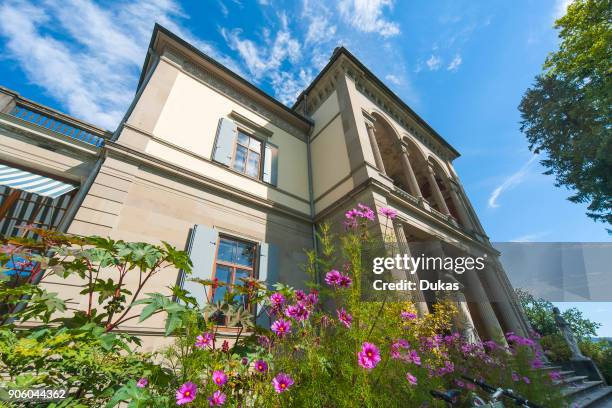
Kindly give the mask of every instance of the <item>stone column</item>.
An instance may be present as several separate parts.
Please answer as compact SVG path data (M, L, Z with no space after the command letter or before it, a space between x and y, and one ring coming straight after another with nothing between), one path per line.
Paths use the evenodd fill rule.
M470 271L465 274L467 287L473 297L473 302L477 308L480 316L483 321L485 331L489 339L494 340L501 340L505 346L506 343L503 330L496 316L489 299L483 287L479 277L475 271Z
M374 125L370 121L366 121L367 133L368 133L369 139L372 149L376 165L379 171L383 173L386 173L383 162L381 153L376 139Z
M400 255L407 254L411 256L410 250L402 223L397 221L394 225L395 232L398 242L398 248ZM412 292L412 299L415 303L419 317L422 317L429 313L428 307L423 294L419 289ZM417 272L406 271L406 278L408 281L415 282L416 287L419 288L419 280Z
M530 336L529 331L529 327L526 327L525 323L522 319L522 311L514 293L506 291L505 278L505 273L497 267L496 263L486 263L485 271L483 278L487 284L487 288L491 291L492 301L494 301L503 315L502 318L506 326L506 331L510 331L522 336Z
M456 185L452 181L448 184L450 184L450 194L454 205L457 210L460 220L464 227L473 231L474 227L471 221L464 205L459 195Z
M401 145L401 163L410 189L410 193L415 197L420 199L422 198L422 194L419 186L413 169L409 159L409 152L405 146Z
M435 172L429 163L427 169L427 175L429 183L431 186L432 191L437 204L443 214L450 215L450 211L446 205L444 198L440 189L435 179Z
M465 289L454 277L448 274L444 274L445 282L456 282L461 286L461 291L458 291L452 294L451 298L457 308L457 314L454 318L454 326L461 334L463 339L468 343L474 344L481 341L480 337L479 337L466 300L465 296L463 292Z

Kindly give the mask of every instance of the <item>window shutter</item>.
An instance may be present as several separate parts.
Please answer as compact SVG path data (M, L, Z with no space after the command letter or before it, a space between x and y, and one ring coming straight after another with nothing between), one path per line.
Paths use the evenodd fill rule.
M272 144L266 143L265 147L264 168L263 177L263 181L271 184L275 186L277 185L278 171L278 148Z
M278 256L278 248L276 245L268 243L261 243L259 249L259 271L258 280L265 282L268 289L272 289L272 286L279 281ZM258 305L257 310L258 319L257 320L257 324L263 327L269 327L271 323L269 318L265 312L260 314L262 305Z
M232 120L225 118L221 118L219 122L213 156L213 160L228 166L231 164L234 142L237 135L237 126Z
M218 238L218 230L204 225L195 225L192 231L191 238L188 247L188 253L193 264L191 276L185 277L182 288L189 291L191 296L195 298L201 306L207 302L206 290L204 286L198 283L188 280L193 278L208 279L212 278L213 267L214 263L216 246Z

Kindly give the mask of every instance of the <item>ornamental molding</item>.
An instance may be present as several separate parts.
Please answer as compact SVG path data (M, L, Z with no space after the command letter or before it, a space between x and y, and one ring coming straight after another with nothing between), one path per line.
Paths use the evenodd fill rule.
M262 116L276 126L290 134L304 141L307 140L307 133L293 125L259 102L237 89L226 81L195 63L192 60L173 48L166 47L162 55L162 59L164 57L181 68L185 72L196 78L215 90L225 95L229 98L240 104L244 107Z
M396 121L402 128L402 136L407 136L417 140L427 147L439 157L446 161L452 161L453 155L448 153L448 149L439 142L426 130L417 124L412 114L400 106L393 98L373 84L359 68L347 58L343 56L337 60L335 67L316 84L307 96L307 112L315 112L336 88L336 84L340 75L346 75L353 81L357 90L380 109Z

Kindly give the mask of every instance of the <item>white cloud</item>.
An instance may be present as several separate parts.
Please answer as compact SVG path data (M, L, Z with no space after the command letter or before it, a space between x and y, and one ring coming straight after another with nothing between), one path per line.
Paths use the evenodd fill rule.
M224 16L224 17L228 17L229 13L229 9L228 8L223 2L224 1L218 0L218 4L221 11Z
M440 67L442 62L440 57L436 56L432 54L430 58L426 61L426 64L429 70L432 71L438 70Z
M329 9L321 2L308 0L304 0L302 16L308 23L304 43L310 44L329 41L333 39L337 31L337 27L330 21L333 21L334 17Z
M403 82L402 78L401 78L398 76L393 74L389 74L385 76L385 78L387 81L396 85L401 85Z
M556 0L555 3L554 9L553 16L555 20L565 15L568 7L573 1L574 0Z
M296 66L301 61L302 51L302 45L292 34L289 28L289 22L286 15L280 13L279 17L281 26L275 34L273 39L269 30L263 30L264 43L256 43L252 40L243 38L243 32L239 29L229 30L221 29L221 33L230 47L239 54L255 82L259 82L264 79L269 81L274 91L275 96L282 102L287 104L294 101L299 93L309 82L313 76L307 65L294 73L281 70L281 66L286 62Z
M497 201L502 193L510 189L515 187L523 182L529 173L529 169L532 164L538 157L538 155L533 155L518 171L509 176L498 186L494 189L490 196L488 200L488 206L491 208L497 208L500 206Z
M546 232L539 232L535 233L532 233L523 235L510 240L510 242L533 242L538 240L548 235L550 233Z
M341 0L338 4L338 9L343 20L354 28L367 33L377 33L384 37L390 37L400 34L400 28L398 23L389 21L384 18L384 8L392 8L393 4L393 0Z
M449 71L457 71L462 63L462 59L461 55L457 54L448 66L447 69Z
M199 40L177 22L187 17L173 0L139 0L116 3L111 9L83 0L48 0L43 2L7 1L0 5L0 34L5 40L5 56L16 62L24 72L28 79L62 104L69 113L79 118L113 130L117 126L133 97L139 73L145 57L151 32L156 21L217 59L236 68L236 64L209 44Z

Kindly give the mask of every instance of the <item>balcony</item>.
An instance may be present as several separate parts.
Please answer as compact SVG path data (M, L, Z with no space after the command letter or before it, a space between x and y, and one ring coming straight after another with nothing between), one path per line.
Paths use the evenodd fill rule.
M8 114L29 123L37 126L68 137L71 139L80 141L101 148L104 144L103 132L96 132L99 134L94 134L92 130L87 130L77 125L71 124L66 120L63 120L57 117L52 117L49 113L45 112L41 109L40 110L33 106L28 106L18 102L15 106Z

